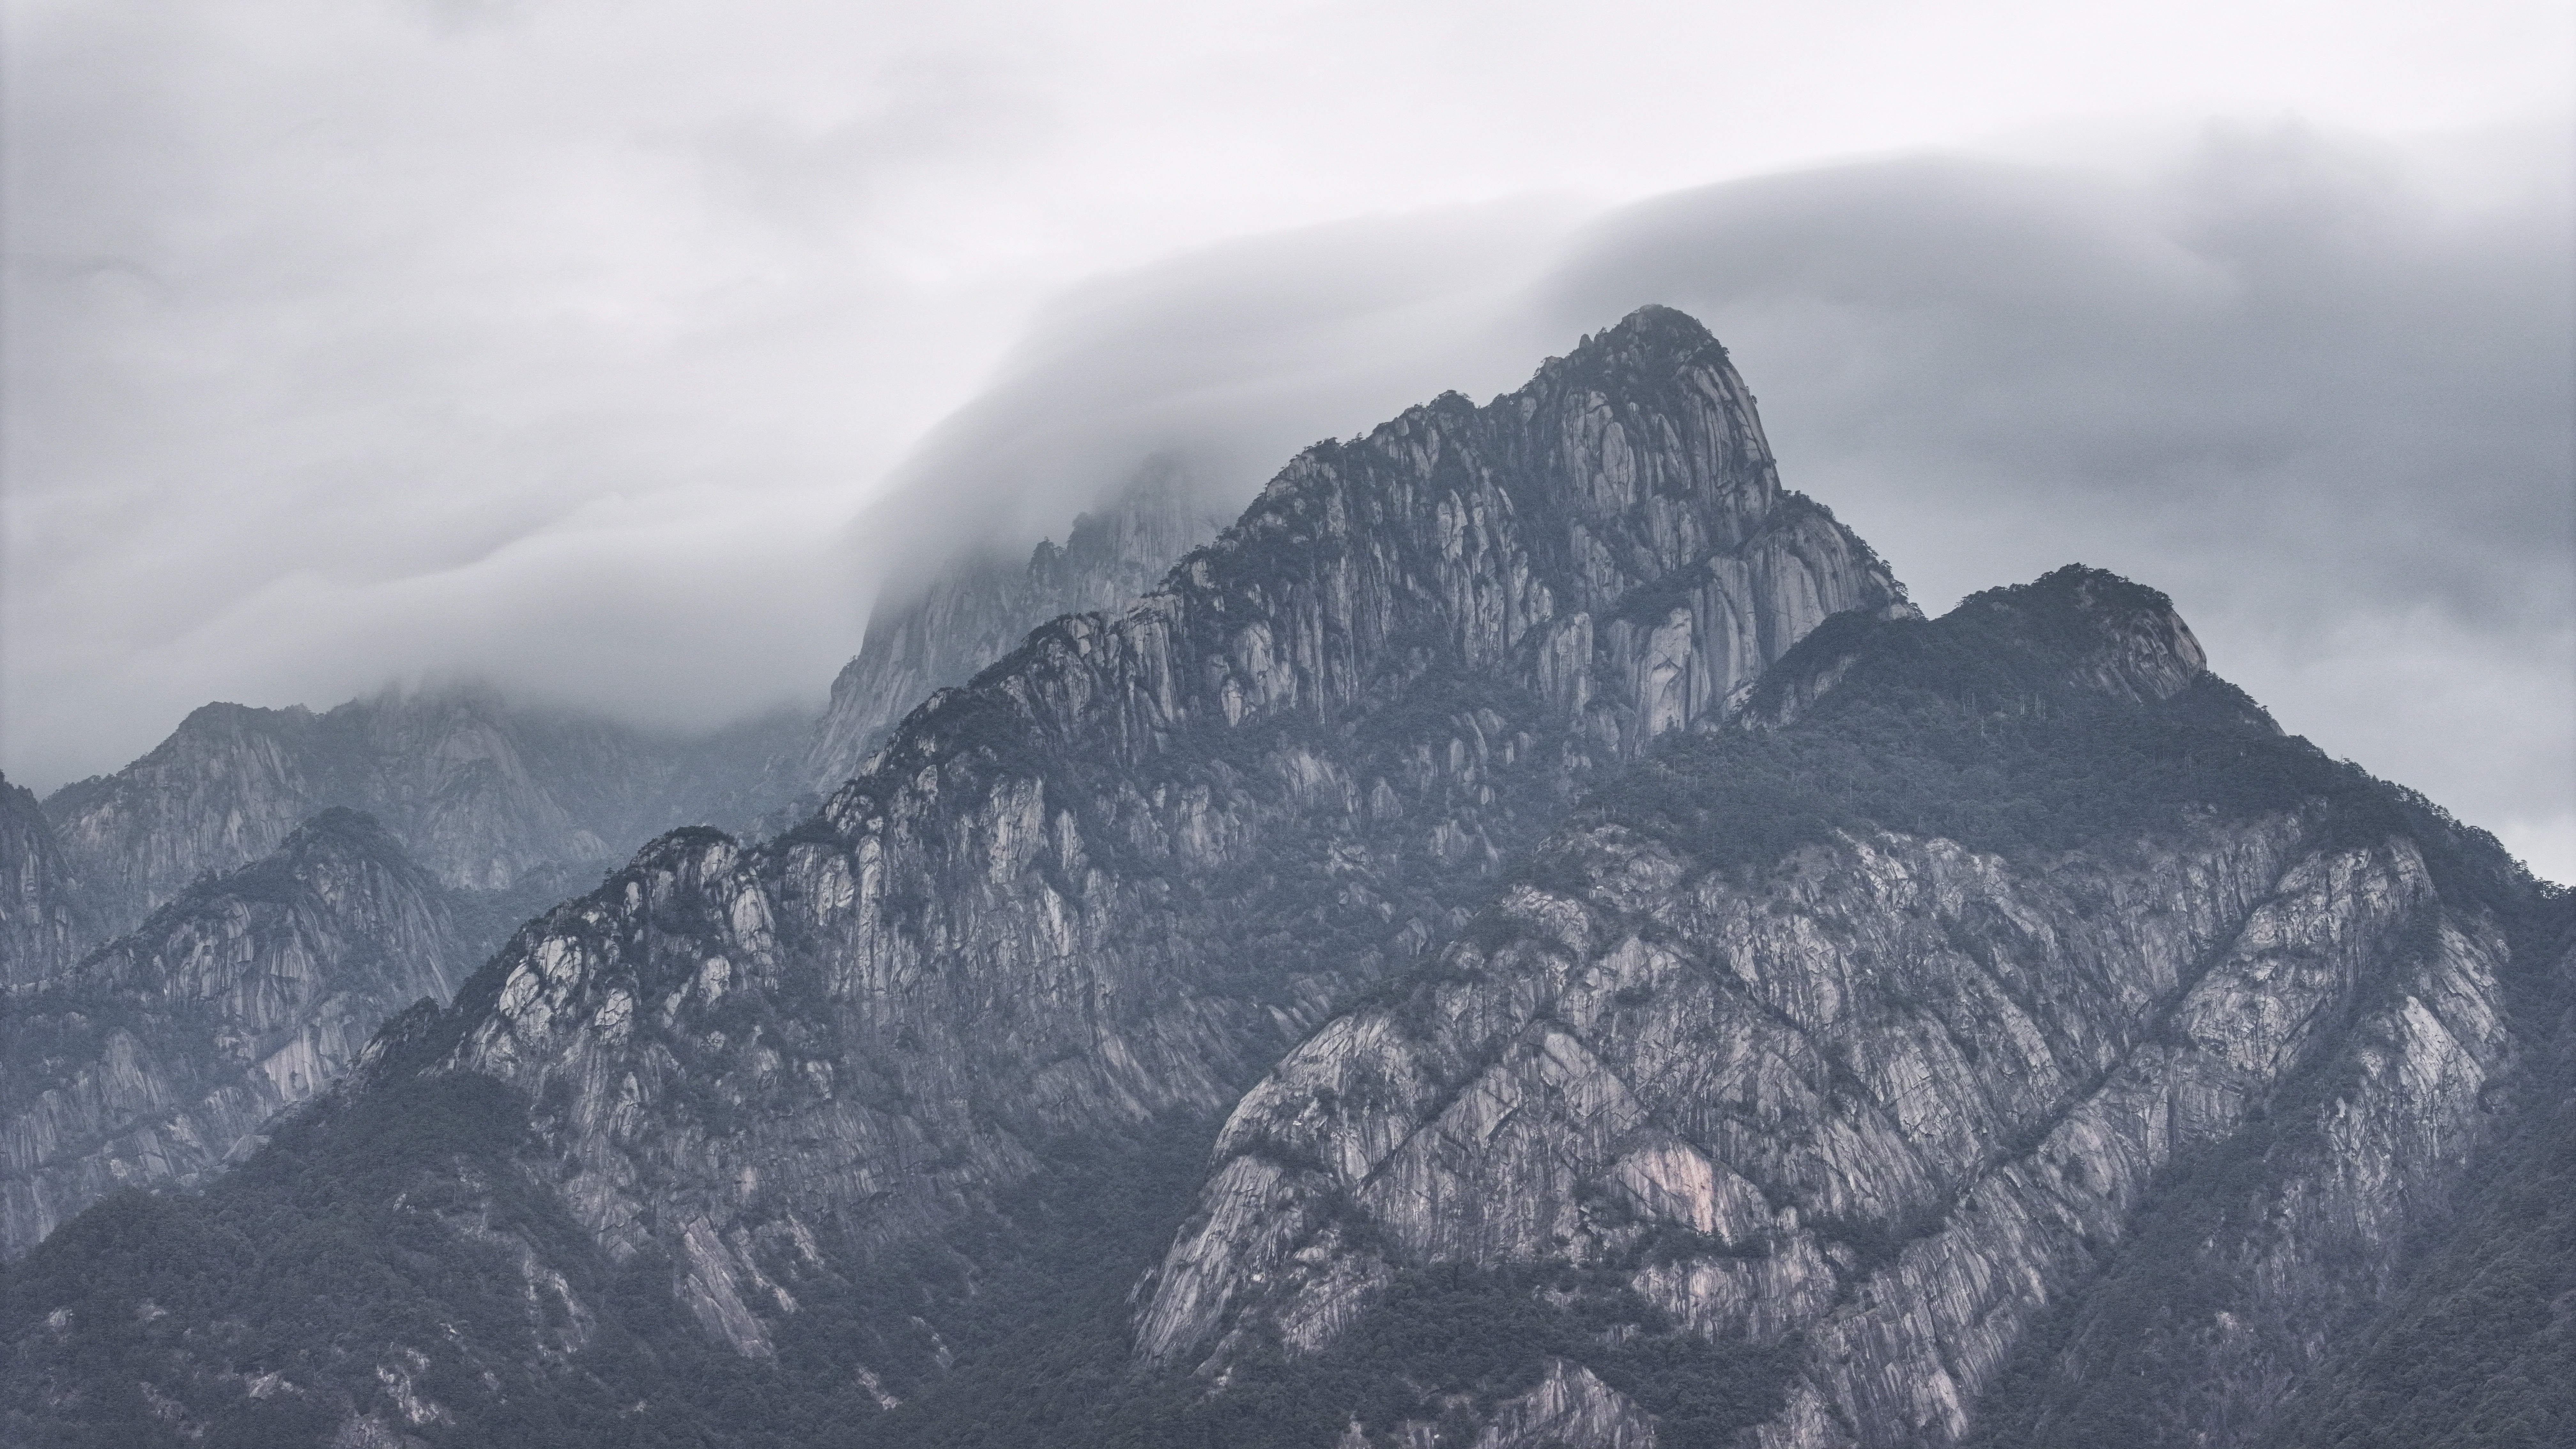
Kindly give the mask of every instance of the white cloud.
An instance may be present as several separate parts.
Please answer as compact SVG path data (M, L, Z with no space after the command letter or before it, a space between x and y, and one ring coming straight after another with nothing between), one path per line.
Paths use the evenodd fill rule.
M1584 209L1844 156L1982 145L2059 153L2056 184L1952 173L1915 212L2035 263L2018 269L1852 233L1754 227L1759 190L1616 213L1607 225L1689 241L1691 207L1723 212L1733 256L1653 262L1739 348L1799 483L1851 514L1932 595L2026 573L2110 532L2224 644L2250 658L2367 661L2338 623L2369 590L2297 583L2403 576L2383 612L2415 619L2408 658L2556 659L2520 620L2559 598L2526 541L2552 536L2524 492L2479 481L2548 465L2513 422L2550 378L2505 327L2528 269L2476 270L2557 223L2493 203L2534 173L2527 144L2499 131L2434 159L2342 142L2288 160L2266 127L2158 184L2174 124L2210 114L2299 115L2324 132L2424 133L2564 110L2572 19L2560 4L2399 5L1727 4L761 5L502 0L237 5L13 0L6 12L5 573L0 573L0 765L38 785L122 763L204 698L326 702L420 673L481 673L561 699L696 724L818 689L855 638L864 586L838 548L844 523L905 478L1076 496L1151 439L1196 448L1220 487L1241 487L1296 441L1355 428L1443 386L1491 390L1615 312L1608 231L1531 292ZM2321 471L2345 470L2382 510L2438 448L2460 448L2454 507L2374 530L2366 508L2300 521ZM2387 387L2391 340L2417 336L2435 395L2411 404ZM2295 336L2357 349L2358 407ZM2229 547L2255 527L2292 566L2271 583ZM1863 197L1848 176L1764 183L1780 196ZM2324 666L2278 686L2349 712ZM2235 242L2185 226L2190 205L2249 230ZM2075 352L2069 369L2015 355L2013 339ZM1963 387L1932 387L1961 346L1975 354Z

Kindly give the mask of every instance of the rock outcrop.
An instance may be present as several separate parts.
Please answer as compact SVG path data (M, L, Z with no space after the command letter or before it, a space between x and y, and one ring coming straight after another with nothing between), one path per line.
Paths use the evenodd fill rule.
M83 932L73 882L52 828L32 793L0 778L0 989L42 981L73 964Z
M460 966L442 889L372 821L347 811L316 816L261 862L192 887L135 931L39 986L13 988L0 1001L0 1257L23 1254L62 1221L116 1187L191 1186L247 1146L275 1112L320 1092L394 1013L424 998L446 1000Z
M1063 543L1041 542L1024 563L982 555L959 560L915 593L881 595L870 618L862 649L834 679L828 706L791 774L819 802L859 773L902 717L941 688L958 686L1014 648L1036 627L1065 614L1117 610L1154 587L1182 555L1215 537L1223 520L1207 517L1169 465L1154 465L1106 505L1074 520Z
M1219 1381L1314 1360L1426 1266L1470 1266L1592 1328L1589 1369L1616 1387L1657 1340L1778 1358L1776 1376L1701 1427L1772 1448L1943 1443L1962 1437L2043 1314L2060 1315L2050 1381L2086 1376L2159 1400L2153 1443L2256 1443L2291 1389L2371 1311L2415 1234L2447 1212L2516 1055L2504 982L2538 894L2487 842L2315 755L2214 680L2161 595L2072 569L2029 587L1974 597L1937 624L1849 622L1818 633L1753 693L1738 725L1685 743L1616 785L1432 966L1321 1028L1236 1107L1198 1211L1156 1272L1136 1329L1142 1357ZM2126 1318L2111 1261L2142 1235L2156 1244L2137 1258L2195 1307ZM1506 1404L1487 1421L1492 1443L1623 1443L1616 1426L1524 1436ZM1421 1416L1492 1385L1423 1383ZM1364 1425L1368 1443L1403 1441L1403 1419Z

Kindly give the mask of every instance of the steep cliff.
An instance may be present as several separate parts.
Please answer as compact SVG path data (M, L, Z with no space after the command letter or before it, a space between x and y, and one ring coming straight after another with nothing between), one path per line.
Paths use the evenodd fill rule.
M258 1414L243 1386L282 1371L340 1424L419 1434L491 1432L570 1353L621 1389L694 1401L600 1346L643 1331L631 1305L674 1294L702 1338L792 1385L832 1384L816 1425L918 1395L950 1367L942 1326L994 1294L995 1264L1041 1270L1022 1248L1065 1218L1080 1163L1143 1157L1216 1111L1347 990L1410 960L1466 919L1503 861L1545 833L1583 782L1703 719L1830 614L1911 615L1886 569L1819 506L1781 488L1749 399L1721 349L1689 318L1649 308L1482 408L1454 395L1292 461L1236 525L1123 610L1057 619L964 687L935 696L812 821L758 848L700 829L665 836L597 890L534 921L438 1015L389 1031L365 1077L207 1197L209 1220L280 1231L261 1205L334 1171L381 1187L372 1207L337 1199L376 1233L443 1245L455 1264L381 1319L462 1329L352 1327L344 1341L263 1328L257 1349L229 1347L201 1321L126 1328L66 1267L120 1234L112 1214L56 1236L13 1287L18 1338L17 1384L65 1422L128 1422L62 1356L117 1353L183 1428ZM481 1115L461 1147L388 1161L360 1122ZM347 1320L341 1307L295 1299L261 1321ZM528 1284L524 1319L504 1311L511 1283Z
M66 786L45 802L72 873L98 909L98 932L126 931L208 871L229 871L268 854L317 811L344 807L374 814L411 854L449 886L480 891L505 890L534 874L613 864L653 833L733 808L783 726L770 721L698 739L660 738L601 719L512 704L486 688L456 687L353 701L326 712L210 704L192 713L165 742L121 771Z
M50 824L32 793L0 778L0 988L35 983L72 965L83 932L73 881Z
M1902 598L1873 557L1817 507L1780 490L1739 380L1695 323L1644 313L1482 410L1455 396L1293 462L1235 528L1122 613L1059 619L966 688L936 697L811 824L758 851L706 832L668 836L606 888L553 914L478 979L451 1064L513 1085L533 1100L566 1203L620 1258L658 1241L684 1265L684 1293L703 1322L747 1352L765 1352L797 1244L827 1222L874 1246L951 1221L1030 1172L1033 1143L1216 1109L1335 996L1446 933L1499 862L1554 817L1577 777L1706 712L1838 604L1894 609Z
M2101 574L2068 569L2030 586L1977 596L1938 622L1838 620L1780 663L1730 727L1684 740L1605 788L1436 962L1385 987L1301 1045L1234 1110L1198 1208L1153 1276L1137 1322L1138 1354L1261 1406L1230 1422L1235 1441L1619 1444L1651 1418L1657 1444L1911 1445L1959 1439L2022 1354L1994 1409L1998 1443L2248 1444L2279 1427L2284 1398L2369 1320L2417 1236L2448 1214L2517 1061L2510 982L2551 908L2491 842L2290 738L2214 677L2162 597ZM1421 1316L1430 1300L1449 1324L1506 1324L1511 1352L1468 1363L1409 1348L1378 1321ZM2067 1410L2088 1394L2120 1397L2123 1419Z
M367 817L334 810L302 826L265 860L194 886L136 930L44 984L0 995L0 1256L23 1254L62 1221L115 1188L193 1184L246 1145L277 1110L321 1091L394 1013L422 998L445 999L459 971L455 940L440 887Z
M835 678L828 705L793 772L796 782L820 799L857 774L903 716L939 689L958 686L1017 646L1034 628L1065 614L1116 610L1153 588L1183 554L1214 537L1223 520L1209 518L1168 466L1151 467L1105 506L1075 519L1062 545L1042 541L1024 563L991 557L969 557L954 564L914 594L880 596L860 651Z

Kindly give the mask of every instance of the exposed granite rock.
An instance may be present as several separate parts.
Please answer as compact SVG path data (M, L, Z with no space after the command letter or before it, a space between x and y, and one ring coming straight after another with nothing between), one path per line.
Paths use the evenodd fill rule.
M860 652L836 676L826 710L792 773L818 802L861 771L901 718L939 689L960 685L1017 646L1034 628L1065 614L1116 610L1153 588L1183 554L1215 537L1224 521L1206 516L1169 464L1152 465L1106 506L1075 519L1062 545L1042 541L1024 563L985 555L960 560L913 595L881 594Z
M510 704L486 688L458 687L353 701L326 712L210 704L192 713L165 742L121 771L65 786L45 802L71 870L99 912L97 931L126 931L205 873L231 870L271 853L302 822L324 808L351 808L374 814L411 854L450 887L502 891L537 873L613 864L649 836L676 824L740 814L735 798L756 775L781 725L770 720L696 739L660 738L597 718Z
M2163 596L2079 567L1922 622L1866 547L1776 480L1743 386L1695 323L1649 308L1482 409L1453 396L1291 462L1238 524L1127 606L1061 618L910 715L816 816L764 845L685 828L521 931L443 1010L407 1011L244 1167L190 1197L115 1196L0 1278L0 1435L246 1436L291 1409L303 1443L620 1438L640 1420L697 1442L1176 1443L1223 1423L1245 1444L1802 1446L1951 1443L1986 1418L2058 1432L2153 1355L2210 1377L2164 1406L2147 1442L2247 1444L2291 1412L2282 1377L2355 1362L2356 1322L2405 1289L2404 1245L2439 1227L2526 1069L2535 886L2439 813L2292 740L2219 680ZM1133 1298L1117 1298L1190 1188L1174 1147L1235 1106L1192 1216ZM2138 1316L2138 1264L2181 1265L2204 1312ZM1480 1367L1443 1381L1397 1308L1431 1315ZM994 1301L1037 1314L1027 1338L947 1338ZM1172 1185L1084 1200L1070 1189L1142 1162ZM1153 1225L1103 1232L1100 1214L1141 1204ZM342 1262L385 1285L353 1300Z
M73 882L52 828L32 793L0 778L0 988L30 984L59 973L76 959L81 930Z
M460 969L442 890L372 820L335 810L309 821L264 861L193 887L135 931L39 987L19 987L0 997L0 1256L24 1253L61 1221L117 1186L193 1185L249 1144L275 1111L313 1096L337 1076L392 1014L424 998L445 1000Z
M2437 1215L2488 1125L2482 1095L2513 1057L2499 982L2512 953L2488 902L2438 885L2418 836L2443 841L2448 822L2372 814L2316 758L2203 676L2199 649L2159 595L2075 569L1970 601L1938 624L1851 625L1821 632L1748 697L1744 725L1844 731L1843 768L1866 771L1882 703L1908 687L1946 696L1967 741L1997 721L2096 702L2072 729L2116 733L2121 708L2210 731L2176 747L2213 804L2170 811L2142 836L2114 817L2088 849L1976 850L1949 839L1840 821L1778 859L1732 855L1724 818L1675 835L1608 806L1549 848L1529 877L1407 986L1328 1023L1243 1099L1227 1125L1201 1206L1153 1278L1136 1327L1144 1359L1221 1377L1243 1353L1324 1351L1412 1264L1561 1268L1568 1302L1719 1343L1801 1346L1753 1440L1770 1449L1955 1441L2040 1312L2090 1283L2102 1256L2155 1217L2153 1191L2175 1171L2236 1151L2228 1192L2259 1207L2208 1238L2167 1244L2216 1284L2217 1316L2167 1323L2165 1345L2083 1345L2109 1374L2138 1356L2188 1364L2163 1443L2248 1443L2333 1331L2385 1284L2412 1230ZM2319 798L2238 809L2223 773L2302 761ZM1980 781L2082 811L2086 797L2036 768ZM1559 1435L1569 1445L1621 1442L1607 1429ZM1681 746L1676 771L1726 736Z

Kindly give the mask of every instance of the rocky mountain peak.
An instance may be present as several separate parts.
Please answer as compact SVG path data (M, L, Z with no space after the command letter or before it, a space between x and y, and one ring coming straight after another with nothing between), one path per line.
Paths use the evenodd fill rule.
M2028 584L1981 591L1961 603L1962 624L1972 626L2058 670L2069 680L2136 702L2172 697L2207 671L2207 655L2167 595L2104 570L2071 563Z
M1923 690L1947 696L1972 709L2024 712L2165 701L2211 677L2198 641L2166 595L2108 572L2078 564L2061 568L2029 583L1980 591L1935 621L1860 612L1836 618L1810 634L1738 701L1733 716L1746 725L1775 728L1802 717L1832 693L1880 698L1889 690ZM2234 712L2271 730L2268 715L2228 690Z
M1637 378L1665 376L1728 361L1728 352L1699 320L1675 308L1649 303L1634 310L1611 327L1585 336L1561 362L1563 366L1597 376L1626 375Z

